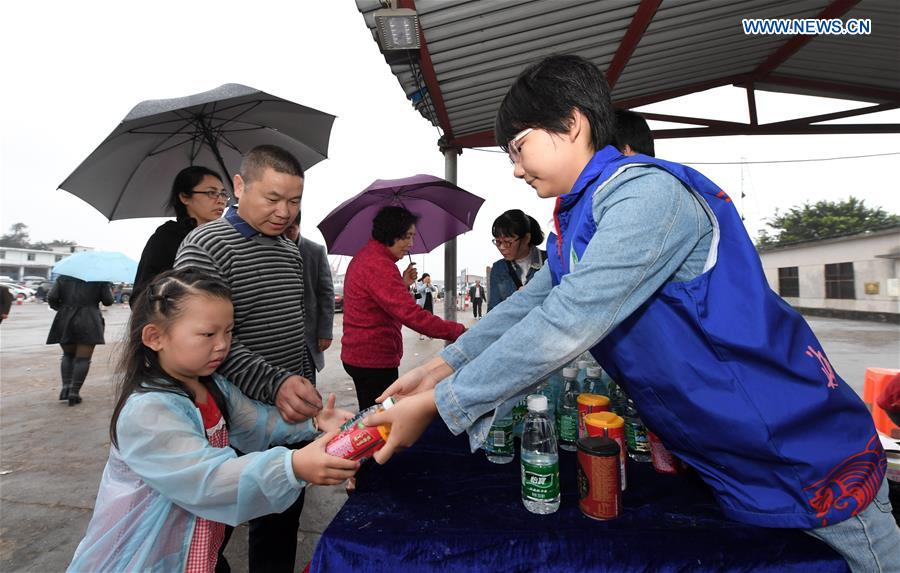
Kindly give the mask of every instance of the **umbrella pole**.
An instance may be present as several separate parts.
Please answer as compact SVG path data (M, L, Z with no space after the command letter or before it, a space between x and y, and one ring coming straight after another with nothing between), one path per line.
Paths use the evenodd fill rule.
M206 123L202 117L198 117L198 121L202 127L204 139L216 158L219 165L222 170L226 183L231 189L233 199L234 197L233 174L230 174L218 149L215 138L213 137L211 127Z

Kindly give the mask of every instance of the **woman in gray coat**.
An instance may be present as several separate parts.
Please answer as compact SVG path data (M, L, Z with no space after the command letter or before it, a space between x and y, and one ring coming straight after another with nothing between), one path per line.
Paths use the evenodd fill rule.
M60 344L63 352L61 367L62 389L58 399L68 401L69 407L81 403L80 391L88 372L95 344L105 344L104 333L104 321L97 304L112 305L114 301L110 283L102 282L87 282L61 274L56 281L48 296L49 306L57 312L50 329L46 344Z

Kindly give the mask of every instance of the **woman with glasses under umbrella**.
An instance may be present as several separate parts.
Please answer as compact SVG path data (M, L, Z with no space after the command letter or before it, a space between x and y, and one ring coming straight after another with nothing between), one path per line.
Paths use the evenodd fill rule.
M493 242L503 257L494 263L491 270L487 311L489 311L524 286L543 265L546 258L546 252L537 248L544 240L543 232L535 219L518 209L512 209L501 214L492 225Z
M138 266L131 299L135 299L156 275L173 267L177 251L184 238L196 227L220 218L230 202L230 198L218 173L206 167L196 165L185 168L176 175L168 202L176 214L176 220L167 222L157 228L146 244Z

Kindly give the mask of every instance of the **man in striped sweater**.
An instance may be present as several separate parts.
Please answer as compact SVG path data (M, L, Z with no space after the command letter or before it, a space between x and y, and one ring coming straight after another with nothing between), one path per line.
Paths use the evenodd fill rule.
M305 348L303 275L302 264L297 245L281 236L299 212L304 180L302 167L294 156L282 148L267 145L254 148L243 158L240 175L234 175L234 188L239 204L228 211L225 217L197 228L186 237L178 251L175 268L192 267L222 278L232 289L235 324L230 354L217 371L237 385L248 397L277 406L287 422L300 422L315 415L322 406L321 398L309 381L312 371ZM249 538L250 572L293 571L298 528L303 499L302 493L297 502L282 514L274 514L251 521Z

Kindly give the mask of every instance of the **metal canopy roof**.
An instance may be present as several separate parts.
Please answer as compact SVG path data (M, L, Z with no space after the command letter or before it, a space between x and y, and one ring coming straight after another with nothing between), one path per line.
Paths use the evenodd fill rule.
M648 119L691 124L699 127L655 130L655 138L747 134L849 133L900 133L900 124L816 124L823 121L900 108L900 3L895 0L746 0L737 2L724 0L516 0L396 0L397 7L414 9L419 16L421 47L418 52L385 52L385 58L409 99L426 119L443 130L445 147L494 146L493 118L510 84L526 66L552 53L576 53L593 61L606 72L616 107L636 107L720 86L733 85L746 88L750 123L646 113ZM865 108L767 124L758 124L754 90L766 90L871 102ZM745 18L810 18L871 19L871 35L744 35L741 21ZM373 13L384 6L379 0L357 0L357 6L375 37Z

